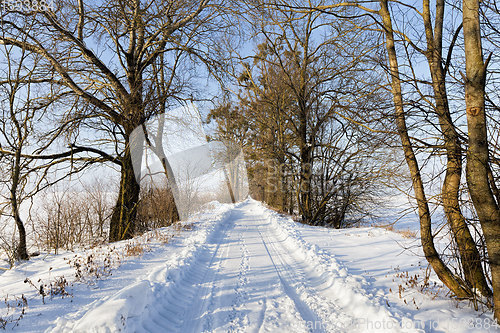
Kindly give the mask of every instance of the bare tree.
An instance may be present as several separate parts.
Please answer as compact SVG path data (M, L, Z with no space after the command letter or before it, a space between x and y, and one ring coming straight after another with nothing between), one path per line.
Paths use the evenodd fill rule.
M4 144L2 150L10 148L13 154L9 156L2 155L2 164L7 164L7 168L10 172L7 183L10 194L9 200L11 213L18 231L19 240L13 256L17 259L25 260L29 258L26 243L26 230L20 212L20 206L25 198L26 174L27 165L30 161L25 161L21 156L27 148L28 140L31 136L32 128L32 120L34 116L34 112L33 107L29 104L32 102L31 97L30 84L23 84L23 80L31 75L32 71L26 73L22 70L27 56L25 52L21 52L18 62L14 61L15 56L12 51L6 48L4 53L7 70L5 72L6 80L4 85L2 85L2 92L5 97L2 107L2 125L0 130ZM23 99L19 95L24 92L27 98Z
M362 17L369 16L381 27L384 34L389 66L388 68L395 109L395 118L405 157L411 176L420 215L422 243L426 257L440 278L457 296L474 298L476 290L488 298L491 294L481 263L481 258L476 244L469 230L460 206L460 192L463 154L462 141L466 141L454 121L450 111L446 83L446 77L450 64L452 54L461 26L454 31L451 39L447 59L443 59L443 32L445 8L445 1L437 1L434 13L432 12L429 1L423 0L422 5L423 10L419 11L412 5L397 1L356 1L330 5L316 6L313 10L329 13L340 18ZM441 191L442 205L458 249L460 265L464 274L463 278L453 273L445 264L434 247L433 240L431 213L424 183L422 169L416 151L429 149L432 153L444 151L447 161L443 170L445 174ZM409 122L411 118L409 107L421 113L421 121L435 115L439 123L439 129L430 121L427 126L420 123L418 131L425 132L430 128L434 136L436 128L441 142L430 143L415 136L410 136ZM428 61L431 80L418 78L413 63L419 53ZM409 29L415 36L407 33L393 22L393 9L399 6L405 10L401 22L413 22ZM412 89L420 101L405 100L403 85ZM308 11L307 6L291 8L303 13ZM404 61L409 71L401 70L400 60ZM427 90L422 90L421 86L430 87L434 95L430 96ZM420 31L425 35L425 46L421 45ZM397 53L398 44L403 47L404 56ZM420 18L423 22L421 31L415 23ZM345 6L355 9L347 13Z
M76 98L79 105L78 112L68 116L98 131L107 131L111 141L116 140L116 157L111 160L121 168L121 178L118 198L111 221L109 240L114 241L131 237L134 233L134 224L140 188L134 174L131 155L130 136L134 129L140 126L150 117L157 113L156 91L153 82L154 72L153 65L163 58L161 65L168 78L166 87L170 96L178 94L177 90L182 84L177 65L180 55L191 57L207 65L211 61L207 53L211 46L206 36L216 30L217 5L206 0L194 1L144 1L134 0L106 1L95 3L68 0L58 2L55 10L4 13L2 18L4 34L0 39L1 44L14 46L41 57L44 70L52 75L51 84ZM25 31L22 27L24 22L31 22L33 29Z
M8 189L9 196L5 201L11 208L4 211L14 220L18 235L18 239L14 255L14 259L28 259L25 224L20 210L23 203L48 187L57 182L95 162L102 162L101 157L82 156L80 149L70 149L61 153L50 153L58 142L59 132L46 131L37 123L42 119L54 108L60 95L47 89L47 83L51 79L42 76L36 70L41 57L32 55L25 49L18 50L11 46L2 47L1 60L5 67L1 74L0 87L2 114L0 121L0 162L3 170L7 172L2 179L1 183Z

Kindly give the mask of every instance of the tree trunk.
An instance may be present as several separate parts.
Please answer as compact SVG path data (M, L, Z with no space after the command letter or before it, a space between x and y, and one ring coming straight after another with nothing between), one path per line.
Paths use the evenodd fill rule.
M442 188L442 199L444 211L455 241L457 245L465 281L470 289L479 291L482 295L490 297L491 293L481 263L481 258L475 242L460 209L459 197L462 168L462 149L457 131L450 114L445 80L446 74L443 67L442 50L442 36L445 7L445 0L437 0L436 5L435 28L432 27L429 0L424 0L423 13L427 45L426 57L429 64L435 101L436 113L438 117L445 145L447 161L446 172Z
M391 85L395 109L396 121L399 135L401 140L406 162L409 168L412 178L412 182L413 188L417 202L421 229L421 241L425 257L436 273L439 278L456 296L461 298L470 296L468 292L454 276L453 274L440 258L433 242L432 227L430 212L424 189L419 167L408 133L403 105L402 90L398 64L391 19L389 10L387 0L380 0L380 14L382 18L386 39L386 44L389 60L389 66L391 77Z
M174 173L170 163L165 155L165 151L163 145L164 134L165 126L165 114L164 112L160 114L158 121L158 131L154 137L155 141L151 143L145 124L141 125L146 143L156 156L160 160L166 177L168 181L169 190L172 196L172 210L171 219L172 223L179 221L181 219L180 214L176 201L182 200L180 197L180 193Z
M494 296L494 315L497 321L500 321L500 210L491 189L488 178L488 170L489 156L485 107L485 93L486 71L487 64L483 60L480 30L479 9L479 0L463 0L463 25L466 66L465 89L465 96L469 143L467 154L466 177L470 195L480 221L484 235L488 252L492 278L492 284Z
M22 220L20 217L18 209L16 207L16 211L14 214L14 218L16 222L17 228L18 228L19 242L16 248L15 256L17 259L24 260L28 260L29 256L27 252L26 239L26 233L24 225Z
M127 145L122 159L121 176L120 186L118 198L114 208L110 223L110 227L109 242L132 238L134 236L135 228L135 221L140 191L140 187L136 179L132 162L130 147Z
M311 196L311 185L312 163L310 148L306 142L301 149L301 155L300 153L301 163L299 188L300 196L299 195L300 201L299 207L303 222L308 224L312 223Z
M170 164L167 158L163 157L161 161L165 173L168 180L169 189L172 195L172 202L173 200L171 220L172 223L180 221L181 217L177 205L176 200L181 200L180 193L174 173ZM163 147L162 150L163 152Z
M299 208L299 212L302 216L303 222L308 224L311 223L312 214L311 205L311 186L312 164L312 146L307 139L307 125L308 121L307 116L307 108L302 104L299 122L300 122L299 128L300 156L299 192L298 200Z
M19 209L19 202L17 192L20 180L21 164L21 145L15 152L11 183L10 194L10 203L13 215L17 228L18 228L19 242L15 250L15 254L14 255L16 259L24 260L28 260L29 256L27 252L26 239L26 233L25 229L24 224L20 216ZM19 124L15 118L12 113L12 118L16 126L19 137L23 137L22 136Z
M227 167L226 165L223 165L223 171L227 188L230 196L231 201L233 204L236 203L235 195L234 194L232 185L228 174Z
M24 228L24 224L19 213L19 209L17 197L16 193L17 189L17 179L14 186L12 186L10 202L15 221L16 221L17 230L19 235L19 242L16 247L15 258L23 260L28 260L29 258L28 252L26 248L26 229Z

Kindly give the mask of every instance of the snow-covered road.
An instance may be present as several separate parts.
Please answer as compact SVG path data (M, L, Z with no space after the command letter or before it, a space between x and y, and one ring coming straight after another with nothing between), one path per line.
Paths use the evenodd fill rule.
M355 289L357 283L350 283L345 274L328 274L331 268L311 257L317 254L298 245L291 235L282 229L270 213L255 201L248 201L233 210L213 231L196 257L183 272L182 277L157 294L153 301L147 304L144 311L140 316L128 318L126 326L136 331L155 332L334 332L375 331L379 324L381 331L398 331L399 323L388 311ZM157 285L162 283L162 274L152 274L149 278Z
M278 331L289 332L306 331L308 322L315 331L324 332L322 320L311 304L307 304L299 294L313 298L327 287L322 279L314 272L314 266L309 264L297 255L296 251L287 247L283 238L257 208L256 204L247 203L231 212L231 216L207 242L206 251L193 262L186 273L185 278L170 287L167 296L156 303L147 306L152 310L140 320L145 331L156 332L164 331L173 332L229 331L274 332Z

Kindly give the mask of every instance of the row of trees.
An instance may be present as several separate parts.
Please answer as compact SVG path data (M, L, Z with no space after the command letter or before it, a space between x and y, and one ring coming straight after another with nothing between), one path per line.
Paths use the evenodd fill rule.
M499 232L500 225L498 179L498 100L496 68L492 59L498 51L498 9L493 2L465 1L461 4L441 1L408 4L397 1L378 0L331 4L316 2L261 2L249 19L253 22L255 37L259 43L255 53L247 57L239 56L240 68L233 71L239 88L236 101L225 103L211 113L211 117L217 120L219 135L229 139L239 138L246 148L255 196L278 208L292 212L296 209L305 223L342 226L366 198L370 198L371 190L394 165L386 159L372 159L379 152L387 152L396 134L409 171L421 227L421 241L425 256L439 278L458 298L481 299L495 306L495 317L500 318L500 276L498 272ZM443 209L445 221L458 257L450 258L436 250L432 203ZM392 96L392 107L383 102L388 99L385 82ZM438 199L433 202L436 186L441 190ZM382 71L386 73L387 81L380 78Z
M341 227L370 212L369 206L398 165L397 156L404 155L420 217L422 246L426 257L435 272L458 298L475 298L479 295L494 299L496 319L500 317L500 219L498 182L500 167L498 132L498 80L493 59L498 52L498 9L492 1L465 0L461 3L423 0L414 4L388 0L336 2L311 1L105 0L89 3L82 0L57 0L52 9L1 12L0 42L4 67L0 81L2 100L0 161L8 175L1 177L8 192L6 210L16 223L19 234L17 258L27 259L26 236L19 207L22 202L55 182L96 163L110 163L121 172L118 193L110 222L109 241L131 238L136 230L141 189L133 169L132 132L183 99L200 97L194 88L201 66L233 93L210 113L221 139L241 144L246 154L252 195L284 211L298 212L305 223ZM440 187L439 201L459 257L448 261L436 250L429 190L431 183ZM243 54L249 47L235 48L237 37L250 40L258 46L249 54ZM470 232L475 221L480 222L481 233ZM480 245L483 235L487 249L487 257ZM248 36L240 26L248 27ZM482 49L490 50L485 58Z
M377 117L376 111L387 98L377 64L371 57L371 52L378 52L377 38L373 34L360 31L357 25L365 23L363 19L341 20L328 17L319 12L296 13L289 8L276 4L269 8L250 11L245 16L252 28L253 38L258 44L251 55L235 54L236 64L230 73L234 79L236 97L225 101L210 113L209 120L216 120L218 135L225 139L239 142L245 149L253 196L289 213L298 211L303 221L310 224L340 227L357 221L368 212L369 202L375 199L374 192L390 162L375 158L390 148L375 133L359 126L356 122Z
M395 26L391 4L387 1L380 1L380 9L376 12L380 17L380 24L383 29L388 58L396 120L407 164L412 177L413 188L417 202L421 225L421 238L425 256L439 277L458 298L473 298L477 293L488 298L492 295L481 263L480 252L471 234L463 214L460 199L460 190L465 150L462 146L467 146L466 163L467 188L484 235L488 252L487 262L491 273L496 319L500 317L500 284L498 272L498 229L500 225L499 204L492 193L496 187L490 165L490 156L493 152L488 149L487 128L485 102L486 65L482 53L479 1L463 1L462 14L462 23L458 25L449 44L447 58L443 56L444 50L443 41L446 7L445 1L436 1L433 12L430 2L423 0L421 11L414 9L425 35L425 39L416 39L404 31L399 31ZM413 53L421 54L427 61L430 77L419 82L416 73L410 77L418 97L426 102L427 108L440 126L433 131L438 135L438 148L446 158L446 163L443 167L444 177L442 177L441 201L449 227L458 250L462 276L452 272L436 250L434 245L430 211L418 159L415 155L415 142L410 139L407 124L407 104L404 98L403 82L397 46L398 39L402 40L405 49L412 49L412 53L406 53L404 62L411 63L414 59ZM466 73L462 75L465 88L465 112L467 123L468 137L459 131L460 118L455 118L459 113L451 114L448 93L447 78L453 59L453 52L461 29L463 29L463 45ZM428 86L431 91L424 91L421 86ZM461 63L455 63L458 69Z

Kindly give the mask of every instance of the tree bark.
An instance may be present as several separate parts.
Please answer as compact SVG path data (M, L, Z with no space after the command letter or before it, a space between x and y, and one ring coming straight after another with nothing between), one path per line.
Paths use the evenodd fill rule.
M122 159L121 178L118 198L114 208L110 223L109 241L111 242L125 239L129 239L134 236L135 228L135 221L137 210L137 206L139 201L140 187L136 179L132 162L130 147L127 145Z
M226 165L223 165L223 171L226 183L227 188L230 196L231 201L233 204L236 203L236 199L234 194L233 189L229 176Z
M391 77L391 87L394 101L396 121L398 130L405 156L405 159L411 174L413 188L417 202L421 229L421 241L425 257L436 273L439 278L457 297L464 298L470 296L468 290L463 287L450 270L441 259L434 245L433 241L431 217L426 197L418 163L410 140L406 123L402 94L401 82L399 74L399 68L395 46L393 29L387 0L380 0L380 13L385 33L386 41L386 47L389 59L389 66Z
M495 199L489 183L488 176L489 152L487 134L487 125L485 109L485 87L487 62L483 61L480 29L479 8L479 0L463 0L463 28L466 65L465 86L465 96L469 143L467 154L466 177L470 195L482 227L488 252L492 278L492 285L494 296L494 315L497 321L500 321L500 209Z

